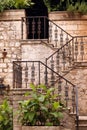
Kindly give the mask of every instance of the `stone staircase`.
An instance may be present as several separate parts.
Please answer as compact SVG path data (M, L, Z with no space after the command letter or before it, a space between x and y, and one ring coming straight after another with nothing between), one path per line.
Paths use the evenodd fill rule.
M43 83L49 86L54 86L54 85L58 86L58 94L62 92L62 90L65 95L66 103L67 106L68 99L67 101L69 95L71 95L72 99L71 97L72 102L75 101L74 103L78 102L77 100L78 96L77 95L73 95L73 93L76 94L76 92L75 88L72 87L77 85L78 87L77 83L72 80L71 81L71 77L69 77L70 72L74 73L75 69L85 68L87 67L87 36L77 36L73 37L57 25L51 21L49 19L49 37L48 41L41 40L39 44L40 45L42 44L47 46L47 48L52 48L53 51L50 54L48 50L48 52L46 50L46 54L44 53L42 58L42 59L40 60L37 61L37 65L35 65L36 63L35 59L34 60L30 60L28 64L28 61L24 61L19 63L19 61L15 62L14 63L14 71L13 69L14 77L14 87L15 89L18 85L17 81L20 80L21 82L22 77L19 79L17 75L19 72L19 75L21 75L20 72L22 66L23 68L23 73L25 77L24 77L23 81L27 88L29 83L28 78L31 79L32 82L38 84ZM76 127L76 130L86 130L86 126L87 124L86 122L87 118L82 116L79 116L79 122L76 123L79 125L79 128ZM70 107L70 108L74 115L74 110L76 115L77 117L78 115L78 108L74 108L74 107L78 107L78 103L77 104L73 104L73 102L71 106L69 103ZM45 58L43 58L43 57L47 58L45 59L47 60L42 62L40 61ZM32 41L35 45L37 44L33 38L33 41ZM39 78L36 82L35 76L39 77ZM28 73L30 72L29 68L31 68L31 74ZM22 82L19 83L19 89L20 87L20 86ZM23 47L25 45L23 42L22 44ZM39 54L35 53L37 55L36 57L38 57L38 55ZM27 44L28 45L29 45L29 41ZM41 52L42 50L41 51L39 47L38 47ZM28 75L30 76L32 77L28 77ZM24 59L24 57L21 58ZM14 72L17 72L17 74L16 73ZM48 54L49 53L49 57ZM33 57L35 58L35 56ZM39 68L38 66L39 64ZM41 76L41 80L40 78ZM15 82L16 80L16 84ZM68 83L69 85L67 85ZM69 88L67 87L69 86ZM80 101L82 101L81 99ZM23 39L23 36L22 37ZM24 52L24 49L23 50ZM41 67L42 66L44 67ZM38 70L37 69L38 67ZM38 72L38 75L37 73ZM71 89L72 88L74 89ZM79 104L80 106L80 103Z
M87 72L87 36L80 36L82 37L76 36L78 37L73 37L73 39L71 40L62 47L59 49L46 59L46 62L49 67L52 67L51 63L52 64L54 64L52 65L56 67L52 68L61 75L62 75L67 79L78 86L79 95L78 97L79 107L78 105L79 109L79 115L81 114L84 115L85 112L86 114L86 111L84 107L86 107L85 105L87 104L86 99L86 94L85 94L83 99L81 99L81 92L79 91L82 91L81 88L83 89L85 87L84 91L86 91L86 85L87 87L86 79L87 76L85 76L85 78L77 78L79 73L79 77L80 77L81 73L82 74L80 70L82 70L86 72ZM82 116L78 116L78 126L80 126L75 128L78 130L87 130L87 118L86 116ZM83 106L84 105L81 110L81 102L83 102ZM82 83L81 83L82 81L81 80L83 79L86 82ZM75 71L79 70L79 71L77 75L76 72L77 74L77 72ZM76 81L74 81L76 79L73 77L76 77L77 76ZM72 76L74 79L74 80L72 80ZM70 77L70 73L72 73L71 75ZM83 76L84 77L84 73ZM82 86L84 87L81 87Z
M81 30L83 32L80 34L86 33L87 31L85 31L85 27L87 24L86 18L81 21L79 19L75 19L75 22L69 19L69 17L65 22L63 17L60 17L59 21L57 24L57 20L58 16L55 14L52 20L50 20L46 17L42 18L43 17L37 17L32 19L32 28L31 32L33 35L32 39L26 39L27 37L27 32L29 36L29 27L28 29L29 24L28 17L27 19L22 11L22 13L20 17L19 18L19 13L16 12L16 16L12 11L12 17L9 17L9 11L5 18L4 16L6 15L1 16L0 19L0 47L1 45L0 52L0 56L1 54L0 61L1 65L0 66L0 75L4 77L6 83L10 84L11 88L12 89L13 89L19 93L24 90L27 91L29 86L29 82L31 82L31 81L36 83L36 85L42 83L46 84L50 86L56 85L57 87L56 91L58 94L61 93L64 95L66 106L68 106L70 110L70 114L79 116L79 129L76 130L87 130L87 119L86 115L87 111L86 107L87 107L87 73L87 36L74 36L74 37L68 33L63 29L60 27L64 27L66 29L67 29L66 24L67 26L69 22L68 30L71 31L73 30L73 35L79 35ZM45 20L48 22L47 29L49 26L49 38L47 39L43 39L45 38L46 38L45 33L44 34L42 39L41 40L40 34L42 33L41 30L41 21ZM5 48L7 52L7 56L3 63L2 54L2 53ZM77 106L79 107L79 114L76 105L76 101L78 102ZM13 71L12 68L12 62L15 61L17 62L14 62ZM75 94L77 93L75 88L79 89L78 90L78 96ZM35 39L34 35L37 35L38 39ZM76 21L77 20L78 24L76 26ZM61 26L56 25L58 24L59 22ZM43 22L42 26L44 27L44 22ZM56 20L54 20L54 17L56 17ZM73 22L75 26L73 28ZM36 25L37 26L35 30L35 25ZM43 28L44 29L43 33L46 28ZM68 96L70 100L66 100L68 99ZM37 23L35 24L35 20ZM79 28L79 30L75 29ZM84 28L83 30L80 28ZM13 80L13 84L11 84L12 82ZM58 14L60 15L59 11ZM0 97L3 98L1 95ZM15 96L11 96L14 97L15 99ZM63 16L66 17L66 15ZM61 20L62 18L63 22ZM61 25L64 24L64 26ZM21 60L21 62L18 61ZM79 101L76 100L79 99ZM77 124L77 119L76 122Z

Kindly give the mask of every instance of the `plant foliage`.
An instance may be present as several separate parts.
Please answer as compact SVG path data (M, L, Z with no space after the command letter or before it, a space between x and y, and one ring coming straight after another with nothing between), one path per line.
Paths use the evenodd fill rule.
M2 12L6 9L21 9L22 7L22 9L33 5L32 1L30 0L0 0L0 12Z
M78 12L84 14L86 14L87 12L87 1L85 0L43 0L48 9L48 11L65 11L74 12Z
M0 130L13 130L13 113L12 109L9 104L7 100L4 100L2 104L0 106Z
M33 126L45 126L43 125L51 126L55 126L53 125L57 126L60 125L60 121L62 117L63 119L63 113L64 109L62 108L64 108L63 104L58 101L57 98L58 96L56 94L52 94L54 93L54 89L52 88L47 89L47 87L43 85L35 86L32 84L31 85L32 91L31 91L28 93L30 97L28 100L20 101L19 104L19 108L18 110L19 114L18 121L19 119L22 124L22 125Z

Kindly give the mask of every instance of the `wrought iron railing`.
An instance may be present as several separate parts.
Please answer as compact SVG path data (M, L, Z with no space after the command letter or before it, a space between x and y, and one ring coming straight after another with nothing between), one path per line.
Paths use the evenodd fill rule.
M85 64L87 61L87 36L78 36L74 37L68 42L59 49L56 51L46 59L46 62L48 66L52 68L52 64L54 67L54 71L55 71L60 74L63 75L67 73L71 70L75 68L77 65L81 66L81 61L82 63L82 64L87 65L87 64Z
M67 80L52 69L51 69L45 65L45 64L40 61L14 61L13 64L13 87L16 88L20 88L22 89L29 88L30 83L32 83L36 85L43 84L47 84L45 85L49 88L50 87L54 87L55 89L55 94L56 92L59 96L58 95L58 100L60 100L64 101L65 104L66 102L66 106L70 108L71 112L76 112L76 106L77 108L76 101L77 97L76 96L76 86ZM55 84L56 79L58 79L56 83Z
M53 44L54 47L59 47L57 48L61 47L71 39L73 37L70 34L65 31L60 27L52 21L50 20L45 16L34 16L30 17L22 17L22 31L21 38L24 39L49 39L50 44ZM28 35L25 35L26 34Z

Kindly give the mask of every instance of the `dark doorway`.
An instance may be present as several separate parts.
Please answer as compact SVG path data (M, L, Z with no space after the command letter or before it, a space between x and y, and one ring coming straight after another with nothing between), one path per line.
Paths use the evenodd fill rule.
M44 3L43 0L33 0L31 1L35 3L34 4L33 7L29 8L26 9L26 14L27 20L26 18L27 30L27 38L30 39L47 39L48 37L48 21L47 16L48 18L48 12L47 8Z

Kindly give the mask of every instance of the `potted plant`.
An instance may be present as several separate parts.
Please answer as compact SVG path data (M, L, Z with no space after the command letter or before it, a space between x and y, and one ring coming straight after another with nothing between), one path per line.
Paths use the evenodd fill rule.
M40 126L41 129L41 126L52 126L52 127L55 126L60 126L61 119L63 118L63 113L65 109L64 104L63 104L56 99L58 99L58 95L53 93L56 93L54 92L54 88L49 88L49 89L44 85L34 86L33 84L29 85L31 86L31 91L28 92L29 98L29 99L22 101L19 102L18 115L19 113L18 120L21 122L22 126L22 130L28 130L28 128L31 129L31 128L36 129L34 126ZM45 129L48 128L47 129L51 127L49 127L45 127ZM58 130L58 127L55 128Z
M9 130L13 130L13 113L12 108L9 104L9 102L5 99L0 106L0 130L6 130L4 129Z

